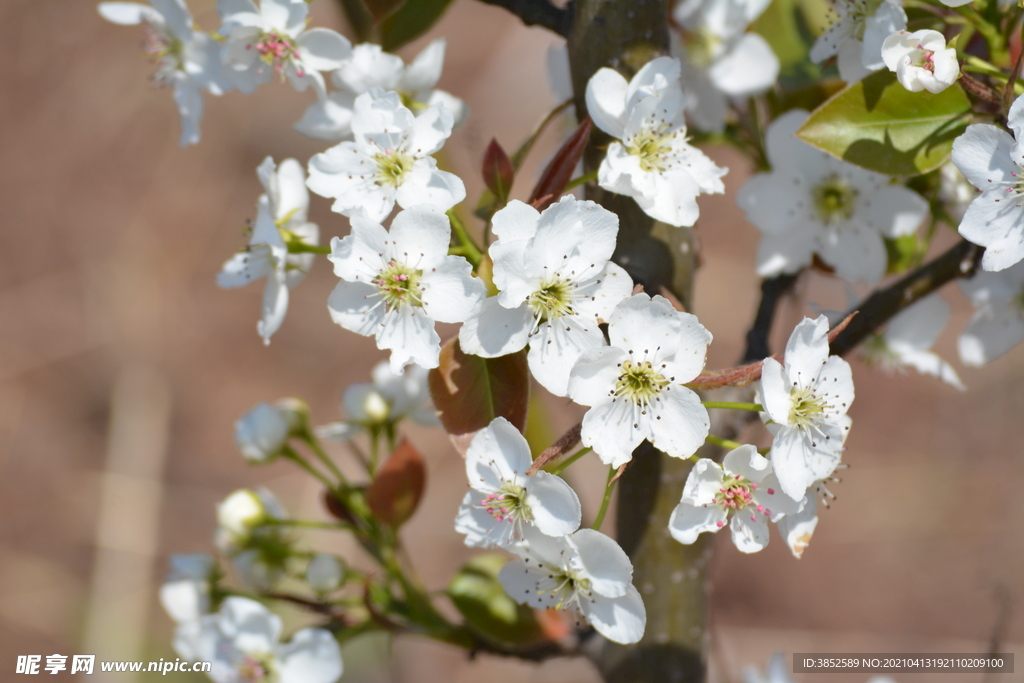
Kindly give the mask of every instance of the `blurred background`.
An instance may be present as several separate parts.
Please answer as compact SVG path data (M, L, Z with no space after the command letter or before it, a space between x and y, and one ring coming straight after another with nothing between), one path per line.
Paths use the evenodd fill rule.
M212 551L216 503L236 488L261 484L272 488L293 514L320 519L316 486L284 464L249 469L233 445L233 421L256 403L295 394L308 400L318 425L338 418L341 393L349 383L369 381L369 368L384 356L372 342L331 324L324 303L336 280L323 258L293 294L288 319L266 348L256 333L262 285L225 292L213 280L222 262L247 242L242 234L261 188L253 170L265 156L305 160L328 146L290 130L314 96L274 83L249 96L208 97L201 144L182 150L172 94L147 80L153 69L141 55L142 28L118 27L101 20L91 0L2 0L0 38L6 60L0 72L0 661L0 680L11 680L18 654L96 654L99 659L173 659L172 626L155 597L171 552ZM714 557L712 607L713 681L735 681L748 663L763 667L770 652L985 652L995 634L1004 652L1024 650L1024 346L987 368L960 370L967 394L914 374L886 377L854 361L857 396L838 500L823 514L810 549L797 561L775 534L767 551L746 557L720 533ZM432 32L400 52L408 60L436 36L449 39L442 88L466 100L473 114L445 147L449 162L466 181L471 200L482 187L476 169L492 135L512 150L554 105L546 74L547 50L561 39L474 0L458 0ZM708 368L734 364L756 305L755 232L731 200L750 172L744 160L728 150L709 149L716 162L730 167L726 196L702 197L698 232L703 256L694 311L715 336ZM555 661L536 665L482 656L471 662L460 651L414 639L370 639L346 647L344 682L432 683L480 680L595 682L597 675L585 661ZM404 532L413 557L431 588L441 588L470 553L451 525L465 486L462 462L439 430L411 427L405 430L428 458L427 498ZM810 302L842 309L844 289L823 277L810 276L779 311L774 346L778 350ZM597 508L605 469L586 459L571 472L589 517ZM536 173L571 125L566 122L546 134L512 195L525 199ZM937 350L955 363L955 337L971 313L958 289L945 290L955 314ZM348 231L346 219L330 212L328 201L314 196L311 213L325 242ZM544 396L551 433L558 434L581 415L567 400ZM351 35L331 1L313 2L313 22ZM213 0L192 0L189 4L202 29L218 28ZM309 536L320 548L356 554L344 538ZM903 680L981 681L981 675L904 675ZM829 675L829 681L866 680L867 675ZM198 673L163 679L198 682ZM1021 673L991 680L1024 680Z

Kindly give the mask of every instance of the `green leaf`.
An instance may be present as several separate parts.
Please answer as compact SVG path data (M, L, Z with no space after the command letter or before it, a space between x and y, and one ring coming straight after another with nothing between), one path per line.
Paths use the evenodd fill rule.
M543 639L546 635L532 610L515 602L506 592L497 579L500 569L509 559L506 555L492 553L476 556L460 569L448 586L447 594L465 619L468 626L489 639L512 644L525 644Z
M887 274L898 274L907 271L920 260L924 245L916 234L884 239L887 255Z
M358 42L366 42L370 40L374 37L374 19L370 12L362 0L338 0L341 8L350 26L353 30L356 36Z
M798 88L820 81L822 68L810 62L808 55L815 38L810 31L809 25L820 25L827 17L827 5L819 0L773 0L763 14L751 24L751 29L763 37L768 42L780 63L779 81L785 91Z
M938 167L948 159L954 139L964 132L970 119L971 106L958 83L937 94L908 92L896 79L895 75L886 70L874 73L863 80L849 85L815 110L797 133L798 137L832 155L870 170L890 175L907 176L925 173Z
M443 426L457 449L464 454L476 433L489 425L494 418L501 416L513 424L520 432L524 430L528 407L529 389L529 373L525 350L497 358L487 358L466 354L461 350L456 337L443 344L441 349L438 367L429 371L428 384L433 402Z
M424 34L437 22L447 9L453 0L407 0L382 21L378 27L382 46L385 51L393 52L400 47Z

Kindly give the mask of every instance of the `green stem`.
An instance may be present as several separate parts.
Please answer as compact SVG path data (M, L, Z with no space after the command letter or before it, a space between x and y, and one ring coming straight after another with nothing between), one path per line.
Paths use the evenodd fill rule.
M307 432L302 437L302 439L316 455L327 467L343 486L348 484L346 478L331 458L329 457L313 434Z
M993 62L1003 63L1008 61L1008 57L1005 40L998 27L986 21L978 11L969 5L951 8L963 17L986 39Z
M599 531L608 509L615 483L613 479L617 470L618 469L612 465L609 469L606 486L600 509L593 523L591 528Z
M288 241L287 244L288 253L311 253L327 255L331 254L331 247L328 245L312 245L299 241Z
M269 526L283 526L303 528L338 530L347 530L347 526L343 524L334 522L326 522L311 520L279 519L269 519L264 523Z
M377 470L379 457L379 439L380 435L379 430L375 428L370 431L370 448L369 473L371 477L375 476Z
M566 469L585 454L589 453L593 449L590 447L585 447L569 458L555 466L549 471L552 474L558 475Z
M732 450L738 448L744 444L732 440L726 439L709 434L706 438L706 442L724 448Z
M446 213L450 220L454 234L465 251L464 255L471 264L475 270L482 260L482 252L469 235L465 225L453 208Z
M331 482L320 472L314 468L294 450L289 446L286 445L282 450L282 455L294 462L311 475L322 483L331 491L337 491L337 485Z
M744 410L758 412L763 412L764 408L760 403L739 402L705 401L702 404L709 409L727 409Z
M594 170L571 180L567 183L563 191L563 192L567 192L576 187L596 180L598 176L598 171Z

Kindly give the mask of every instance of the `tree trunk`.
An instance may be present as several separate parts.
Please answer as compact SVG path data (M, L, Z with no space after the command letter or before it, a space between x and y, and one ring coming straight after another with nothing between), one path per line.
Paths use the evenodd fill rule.
M668 534L668 518L679 501L691 463L666 456L645 442L634 453L634 459L619 483L618 538L634 564L634 583L644 599L648 622L643 640L633 646L621 646L596 637L587 651L608 683L698 683L705 678L707 633L706 629L709 588L707 573L711 547L709 535L702 535L694 545L682 546ZM601 67L612 67L629 79L649 60L669 53L668 0L574 0L574 18L568 44L577 113L582 118L586 111L585 92L587 81ZM610 194L591 184L586 189L586 196L618 214L620 221L619 239L614 259L651 295L669 289L688 310L692 307L695 258L691 228L670 228L647 217L632 198ZM610 138L596 130L583 160L588 172L598 167Z

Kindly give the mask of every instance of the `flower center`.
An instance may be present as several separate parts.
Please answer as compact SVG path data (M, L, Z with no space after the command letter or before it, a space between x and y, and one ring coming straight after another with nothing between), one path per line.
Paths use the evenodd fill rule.
M162 85L167 85L171 83L174 71L184 71L184 45L174 37L158 31L148 24L145 28L145 39L142 44L143 52L152 63L159 64L159 68L153 79Z
M388 186L396 188L401 185L406 174L411 171L415 160L412 156L400 150L385 149L384 151L373 155L374 160L378 166L376 183L381 186Z
M591 589L591 583L589 579L582 577L576 572L569 571L560 567L548 566L544 568L550 571L549 576L550 584L548 588L536 590L538 594L550 593L556 601L552 609L560 610L570 607L579 611L580 593L588 600Z
M846 180L836 174L825 179L812 190L814 207L819 217L824 223L829 224L841 220L849 220L853 215L858 191L850 186Z
M815 424L828 407L823 399L816 396L811 388L794 387L791 391L791 408L789 416L789 423L804 428Z
M882 334L875 333L862 343L861 350L863 359L868 366L873 367L877 367L888 372L892 372L901 366L899 355L892 350Z
M262 33L255 43L248 47L257 49L262 61L273 68L277 73L281 72L285 64L295 56L296 50L295 46L287 36L282 36L275 32ZM299 69L295 74L302 78L305 74Z
M570 282L557 278L543 284L533 293L528 297L527 301L535 316L542 322L568 315L574 314L571 295L574 288Z
M732 510L736 513L749 507L755 508L750 517L751 522L757 520L757 513L767 516L771 516L771 511L764 505L752 500L752 493L758 488L758 484L740 476L726 473L723 478L722 486L712 502L727 511ZM720 528L725 525L725 521L719 521L716 525ZM770 495L774 495L774 490L770 488L766 491Z
M626 150L630 154L638 157L641 169L646 172L662 172L671 166L674 160L672 156L673 149L671 143L678 131L669 129L668 125L663 125L656 128L647 128L632 137L626 144Z
M527 492L525 488L515 484L505 483L499 492L489 494L478 504L499 523L504 522L528 521L532 520L532 511L525 501Z
M614 392L617 397L624 397L632 401L639 406L646 407L663 390L670 384L670 380L657 372L650 361L638 362L627 360L620 363L621 373L616 383Z
M378 274L372 283L376 285L389 311L398 307L403 303L418 307L423 307L421 282L422 270L412 268L403 263L392 260Z
M874 15L885 0L846 0L847 10L847 14L853 21L855 28L855 36L857 40L863 41L866 25L866 20Z
M244 653L237 667L238 683L276 683L278 676L273 664L273 657L268 654L262 654Z
M919 44L916 50L913 54L912 64L917 67L922 68L933 73L935 68L934 61L934 51L928 50Z
M680 32L685 46L687 59L693 65L701 69L709 68L717 55L719 46L724 42L720 36L705 28L691 30L685 29Z

